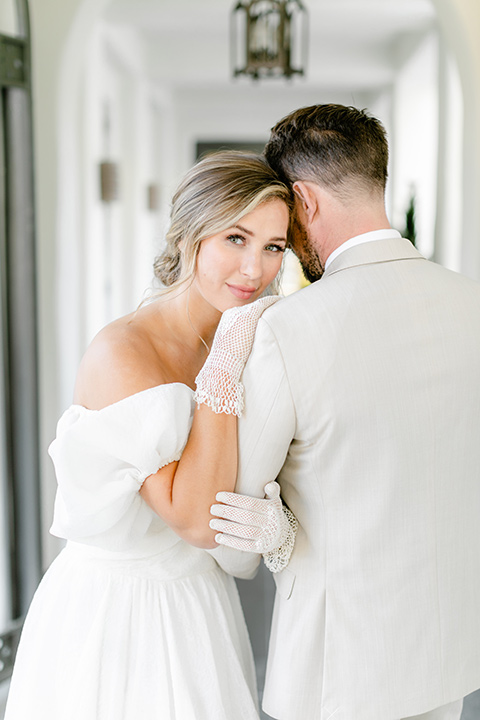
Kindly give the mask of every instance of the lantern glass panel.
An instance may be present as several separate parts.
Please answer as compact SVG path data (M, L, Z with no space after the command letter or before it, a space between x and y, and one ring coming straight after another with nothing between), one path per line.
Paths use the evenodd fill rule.
M304 7L296 0L291 0L286 3L285 11L287 16L285 40L290 52L289 57L289 64L293 72L298 72L303 74L306 63L307 45L307 15Z
M0 5L0 33L9 36L21 36L20 26L18 13L17 2L16 0L1 0Z
M249 43L249 59L252 65L258 67L275 67L281 60L281 18L279 9L276 3L267 2L264 0L252 4L250 15L249 35L248 39Z
M231 27L232 61L234 76L245 72L247 65L247 45L246 41L247 33L248 11L244 4L239 3L234 9L231 21Z

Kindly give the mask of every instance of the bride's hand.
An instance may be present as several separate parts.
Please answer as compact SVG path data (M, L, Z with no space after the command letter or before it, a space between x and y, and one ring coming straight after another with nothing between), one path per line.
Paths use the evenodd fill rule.
M205 363L196 379L196 390L194 398L198 404L205 404L217 413L225 413L241 416L243 409L243 386L240 379L253 345L257 323L265 309L280 299L278 296L267 296L247 305L226 310L223 314L216 332L211 351Z

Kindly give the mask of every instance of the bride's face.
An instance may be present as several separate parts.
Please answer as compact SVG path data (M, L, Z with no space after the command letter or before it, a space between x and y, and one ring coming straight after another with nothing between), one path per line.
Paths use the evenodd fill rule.
M279 271L286 246L289 215L287 207L281 199L274 199L261 204L255 210L241 218L236 225L206 239L201 242L197 258L196 271L193 284L207 302L221 312L231 307L244 305L257 299L274 279Z

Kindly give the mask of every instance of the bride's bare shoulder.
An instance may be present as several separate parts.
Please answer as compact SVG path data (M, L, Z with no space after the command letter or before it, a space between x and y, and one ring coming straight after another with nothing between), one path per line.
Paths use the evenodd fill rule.
M74 402L94 410L100 409L129 396L165 382L162 370L162 362L146 325L133 314L119 319L109 324L98 333L89 346L80 364L75 387Z

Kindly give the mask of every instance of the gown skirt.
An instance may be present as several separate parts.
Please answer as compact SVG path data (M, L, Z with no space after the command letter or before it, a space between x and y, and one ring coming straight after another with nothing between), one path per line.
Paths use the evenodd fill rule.
M207 551L194 547L181 540L143 500L139 492L144 479L164 465L180 458L188 437L194 409L193 392L181 383L148 389L96 412L73 404L58 422L57 435L50 448L58 483L52 534L68 541L46 573L34 597L23 628L10 687L5 720L259 720L253 657L234 579L226 574Z
M159 555L135 559L115 559L108 552L70 542L47 572L32 602L20 643L10 690L6 720L258 720L253 662L247 633L234 580L223 572L206 552L180 542Z

